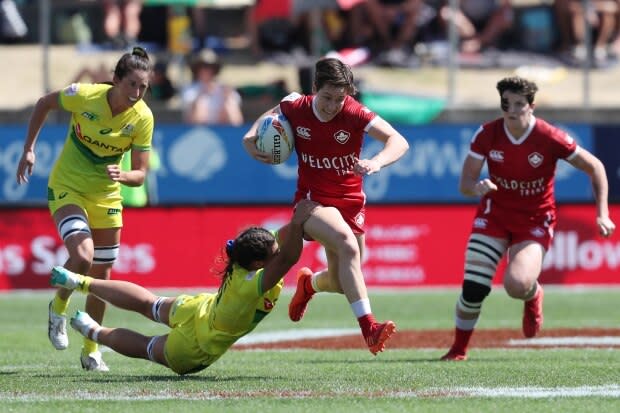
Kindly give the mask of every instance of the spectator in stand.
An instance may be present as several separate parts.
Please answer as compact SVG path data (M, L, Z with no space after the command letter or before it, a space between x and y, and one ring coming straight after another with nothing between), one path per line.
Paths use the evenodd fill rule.
M182 91L181 96L184 121L191 124L206 124L239 125L243 123L243 116L241 108L241 98L238 92L233 88L220 82L218 76L221 70L221 64L215 53L208 49L206 49L190 58L190 67L194 81Z
M149 96L154 100L165 102L169 101L176 93L176 90L167 73L167 64L164 62L157 62L154 66L151 81L149 85Z
M23 39L28 33L28 29L19 11L15 1L11 0L0 0L0 41L14 42Z
M307 54L310 50L309 27L304 15L293 17L292 4L291 0L256 0L255 4L249 7L246 13L246 25L252 53L258 59L274 53L289 53L295 50L302 50Z
M555 0L555 9L561 38L560 52L566 53L570 51L569 59L571 63L580 64L588 59L587 47L585 43L585 26L583 6L581 0ZM613 50L613 45L618 25L619 4L618 0L591 0L591 7L588 11L587 19L593 30L593 66L605 66L608 62L608 56Z
M461 52L470 54L477 53L489 47L496 47L500 38L512 28L514 21L514 11L510 0L459 0L459 10L452 12L447 1L440 9L439 16L443 25L447 27L453 18L461 41L460 46Z
M377 39L381 47L385 49L403 51L412 46L418 27L418 18L424 5L423 0L366 0L366 8L370 22L374 28Z
M103 9L104 13L103 28L108 41L112 47L123 49L136 43L141 30L140 15L142 8L142 0L103 0Z

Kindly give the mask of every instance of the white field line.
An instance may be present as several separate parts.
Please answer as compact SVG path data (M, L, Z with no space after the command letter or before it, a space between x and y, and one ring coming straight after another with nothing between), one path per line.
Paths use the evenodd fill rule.
M244 345L254 344L273 343L285 341L291 341L311 339L355 335L360 334L360 329L296 329L294 330L287 330L258 333L251 333L243 337L237 341L237 344L246 344Z
M572 337L547 337L528 339L511 339L508 341L508 345L513 346L552 346L556 347L561 346L609 346L620 345L620 336L602 336L598 337L578 336L574 336Z
M415 398L518 398L537 399L597 397L620 397L620 385L616 384L609 385L570 387L488 387L454 387L444 388L436 387L417 391L395 392L368 392L332 391L324 392L304 391L296 393L289 391L280 394L276 391L250 392L213 393L206 391L202 392L160 391L149 394L142 389L137 392L77 392L73 394L63 394L45 395L22 392L18 393L0 392L0 399L4 402L38 402L61 401L137 401L190 400L244 399L250 397L255 398L260 397L264 398L281 399L337 398L347 396L365 398L400 398L404 399Z
M297 329L293 330L285 330L250 334L240 339L236 344L245 345L249 345L275 343L285 341L294 341L321 338L356 335L360 334L358 329ZM620 345L620 337L616 336L603 336L599 337L579 336L574 336L570 337L548 337L528 339L511 339L507 341L507 345L516 347L523 346L547 346L551 347L572 346L615 346Z

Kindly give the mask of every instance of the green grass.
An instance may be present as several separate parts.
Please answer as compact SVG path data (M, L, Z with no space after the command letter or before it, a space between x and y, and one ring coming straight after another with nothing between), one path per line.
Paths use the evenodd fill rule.
M334 351L294 350L288 351L242 351L233 349L207 370L195 375L179 377L162 367L142 360L128 359L112 352L104 353L112 372L105 374L82 372L78 362L81 340L77 333L70 331L70 349L56 352L48 343L46 335L47 305L52 291L22 292L0 295L0 412L53 412L142 411L155 412L216 411L235 412L260 411L279 412L487 412L537 411L552 412L620 412L620 352L616 349L471 349L469 362L448 364L436 360L446 349L390 349L374 358L366 349ZM453 309L458 290L421 290L402 292L371 290L372 308L379 319L394 319L400 329L453 329ZM570 290L546 288L545 328L574 327L619 327L618 289ZM256 332L311 328L357 328L344 296L320 295L315 298L305 319L299 325L288 322L286 308L291 295L286 292L271 315L257 328ZM522 304L507 297L503 290L495 290L486 301L479 328L519 328ZM106 316L106 325L134 328L146 334L158 334L167 330L134 314L111 309ZM83 306L83 298L76 295L71 304L72 311Z

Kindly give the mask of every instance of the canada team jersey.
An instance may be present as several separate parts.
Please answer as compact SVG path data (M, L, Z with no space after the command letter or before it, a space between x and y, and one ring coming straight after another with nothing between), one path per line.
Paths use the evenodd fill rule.
M574 139L560 129L540 119L533 118L527 131L522 139L516 140L508 131L504 125L504 121L502 117L480 127L471 140L470 155L478 159L486 160L490 178L497 186L499 190L489 192L482 200L483 204L488 199L500 207L536 215L555 209L554 186L555 173L557 161L561 159L571 159L579 149Z
M339 114L328 122L322 122L317 115L313 106L314 96L291 93L280 102L280 109L289 121L295 136L295 148L298 159L298 177L296 198L345 200L363 205L365 201L362 185L362 177L354 174L352 169L360 154L365 133L369 130L377 115L348 95L345 99L344 105Z
M232 272L223 283L218 292L198 307L195 319L196 336L200 347L205 352L211 355L222 355L235 342L241 337L253 330L256 326L274 307L282 289L283 279L270 290L263 292L261 287L264 269L249 271L235 264Z
M130 150L150 151L154 122L152 112L144 101L140 100L123 112L113 117L107 99L107 92L112 86L105 84L80 84L74 83L60 92L59 102L62 108L72 113L68 133L64 147L50 175L50 187L61 185L81 193L97 194L120 191L120 184L109 179L106 170L106 165L119 164L124 153Z

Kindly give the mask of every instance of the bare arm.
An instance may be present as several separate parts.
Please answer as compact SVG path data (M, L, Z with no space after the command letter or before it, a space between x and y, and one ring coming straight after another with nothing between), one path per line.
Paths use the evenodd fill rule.
M480 176L484 163L484 159L478 159L468 154L464 162L459 183L459 189L462 194L469 197L482 196L491 191L497 190L497 187L490 179L486 178L480 181Z
M303 247L303 225L313 212L320 205L312 201L306 200L302 200L296 206L295 211L290 223L285 226L285 233L280 234L280 252L268 263L264 269L262 284L263 291L266 291L274 287L286 274L295 263L299 260Z
M596 222L601 235L607 237L611 236L615 230L615 225L609 216L608 201L608 182L605 169L601 161L588 151L580 147L575 156L568 162L575 167L583 171L590 177L594 196L596 204L597 214Z
M384 148L370 159L359 160L354 169L355 173L361 175L369 175L377 172L382 168L395 162L403 156L409 148L407 140L386 121L378 117L369 130L368 135L384 143Z
M35 105L29 121L22 157L19 162L16 174L17 184L28 183L28 176L32 175L36 158L34 150L38 136L50 110L56 110L60 108L59 99L59 91L55 91L40 98Z

